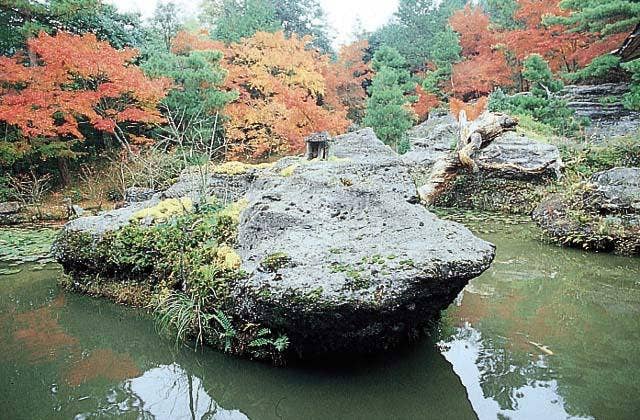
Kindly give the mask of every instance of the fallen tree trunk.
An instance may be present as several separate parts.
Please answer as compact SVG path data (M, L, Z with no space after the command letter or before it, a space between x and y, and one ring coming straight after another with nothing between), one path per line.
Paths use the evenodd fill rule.
M475 121L467 121L465 112L461 111L459 119L460 126L458 143L456 149L436 162L431 170L428 181L418 190L421 201L427 205L432 205L438 196L448 188L451 183L458 175L460 171L466 168L474 172L478 171L478 166L472 156L479 150L487 146L505 132L514 130L518 123L517 119L503 114L485 112Z

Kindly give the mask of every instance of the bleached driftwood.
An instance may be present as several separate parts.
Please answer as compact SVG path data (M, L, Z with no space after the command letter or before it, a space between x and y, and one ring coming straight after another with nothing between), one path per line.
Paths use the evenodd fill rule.
M421 201L425 204L432 205L437 197L446 190L462 169L467 168L475 172L478 171L478 166L472 156L479 150L486 147L504 132L514 130L518 123L517 119L504 114L485 112L476 120L468 122L464 111L462 111L459 118L460 124L460 133L456 149L436 162L431 171L427 182L418 190Z

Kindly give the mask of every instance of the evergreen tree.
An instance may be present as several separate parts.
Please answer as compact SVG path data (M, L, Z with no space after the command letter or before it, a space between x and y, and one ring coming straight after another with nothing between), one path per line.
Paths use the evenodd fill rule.
M163 51L157 50L148 57L142 67L147 75L154 78L161 77L167 77L174 81L174 87L162 101L164 111L169 113L172 117L177 129L184 133L187 139L193 134L192 130L199 130L202 137L210 139L215 121L215 114L220 111L229 103L237 98L237 93L226 91L220 88L224 82L228 72L219 66L224 54L217 51L192 51L185 55L179 55Z
M507 96L499 89L490 95L489 110L494 111L505 112L512 115L523 116L551 127L558 135L571 135L576 133L584 122L576 118L574 111L568 107L566 101L558 98L555 94L563 89L563 83L554 78L548 63L538 54L532 54L524 60L522 76L530 87L530 93L526 95Z
M310 35L314 37L313 46L317 48L324 53L332 51L331 43L331 39L328 33L328 27L325 13L318 0L272 0L276 11L276 16L280 22L285 34L289 36L294 33L300 35Z
M505 29L515 29L521 26L519 22L514 17L516 11L518 10L519 6L516 0L483 0L479 3L490 17L492 22L499 27Z
M327 28L326 17L322 8L317 0L206 0L203 4L202 20L213 28L212 36L227 43L237 42L242 38L251 36L259 31L272 32L283 30L288 37L294 33L302 36L309 35L314 37L313 45L323 52L331 51L331 42Z
M630 87L630 92L625 95L623 101L624 105L629 109L633 110L640 111L640 58L635 60L624 64L621 66L627 71L631 72L632 76L632 83Z
M419 69L424 68L427 63L433 61L439 49L434 46L435 40L448 30L448 19L455 10L463 7L466 1L462 0L400 0L398 9L394 17L394 21L373 33L370 42L374 50L384 45L394 48L405 58L411 67Z
M0 54L9 55L24 47L27 38L35 36L41 30L53 34L59 30L70 32L76 34L93 33L101 40L107 40L113 47L118 48L141 45L144 38L144 33L139 14L119 13L115 7L100 0L0 0Z
M597 32L606 35L628 31L640 22L640 0L561 0L560 7L571 12L568 16L556 16L550 17L545 20L548 23L559 23L571 27L573 31L584 31Z
M280 29L280 23L276 15L276 11L273 3L269 1L259 0L208 0L203 3L203 12L201 16L203 22L210 25L212 29L211 35L214 39L218 39L227 43L235 42L239 42L241 38L249 37L259 31L274 32Z
M159 38L166 51L170 51L172 41L176 35L181 30L182 25L176 4L172 1L165 2L164 1L157 3L151 22L151 27L153 35Z
M412 81L404 58L393 48L384 46L376 52L372 61L372 68L377 72L369 89L370 97L367 102L367 109L364 124L373 128L377 136L387 144L392 146L400 153L408 151L408 146L405 136L406 131L413 125L415 116L409 107L409 103L412 98L406 96L408 92L413 91L415 85Z

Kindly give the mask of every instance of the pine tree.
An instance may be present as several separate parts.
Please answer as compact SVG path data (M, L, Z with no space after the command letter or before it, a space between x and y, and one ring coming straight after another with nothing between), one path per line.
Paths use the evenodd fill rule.
M561 24L570 27L574 32L583 31L596 32L604 35L608 35L630 31L636 24L640 23L640 0L562 0L559 5L561 9L569 13L565 16L556 16L545 18L545 23Z
M396 50L390 47L382 47L376 53L372 62L372 68L377 72L369 89L370 97L367 102L367 109L364 124L373 128L377 136L387 144L392 146L399 152L407 151L408 147L405 137L405 133L413 124L415 120L415 115L409 107L412 98L407 98L407 93L414 90L415 86L406 67L406 61Z

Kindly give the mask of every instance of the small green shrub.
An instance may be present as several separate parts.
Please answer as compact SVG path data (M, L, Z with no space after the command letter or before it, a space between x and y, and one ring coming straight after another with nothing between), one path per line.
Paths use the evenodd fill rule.
M619 77L620 72L622 71L620 65L620 58L609 54L605 54L594 59L589 65L575 72L564 74L564 78L571 83L601 83L609 81L613 77Z
M529 117L536 122L553 128L554 134L566 136L576 135L582 127L588 125L588 119L576 117L575 112L567 106L567 102L554 95L563 88L562 82L554 79L548 64L542 57L536 54L531 54L524 62L523 78L531 85L529 93L509 96L499 89L491 94L489 100L489 110L495 112L502 112L521 117Z
M597 144L571 143L565 144L560 146L561 153L568 170L576 175L583 178L588 177L597 172L610 169L615 167L636 166L640 166L640 133L634 137L628 137L612 138L602 143Z
M281 349L287 349L280 337L256 336L258 326L233 319L228 314L231 308L231 289L245 274L241 269L241 258L233 249L236 238L240 212L247 204L243 200L224 207L220 206L217 201L210 199L186 213L177 213L170 217L159 219L157 223L147 226L134 222L116 231L106 233L96 245L90 235L74 234L59 241L67 249L55 251L61 255L68 253L74 255L73 265L75 269L94 274L87 277L87 286L83 289L96 294L101 290L110 290L114 284L138 282L152 289L151 304L159 331L173 336L177 344L193 337L197 346L208 343L228 352L242 354L247 352L255 357L270 357L279 362ZM249 345L256 338L269 339L270 346L257 348Z
M632 82L630 86L630 92L624 95L623 102L626 108L633 110L640 111L640 59L636 59L636 60L623 64L623 68L628 71L632 74Z

